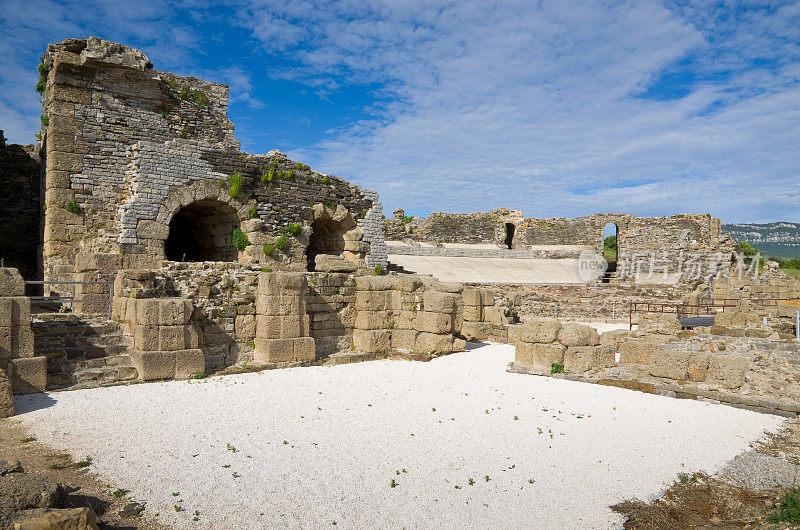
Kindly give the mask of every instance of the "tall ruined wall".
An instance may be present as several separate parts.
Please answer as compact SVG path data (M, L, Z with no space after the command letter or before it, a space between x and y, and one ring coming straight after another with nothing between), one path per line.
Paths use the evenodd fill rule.
M521 218L521 212L504 209L493 210L489 212L462 213L432 213L426 218L415 217L408 222L403 221L405 213L401 208L394 212L393 218L385 220L384 225L385 240L407 240L431 243L466 243L473 244L502 243L505 237L504 228L506 222L517 223Z
M74 39L50 46L41 61L48 73L44 101L46 175L44 249L45 276L54 279L70 278L75 271L76 255L101 252L144 256L146 266L164 258L173 219L182 208L192 207L189 217L205 216L201 230L216 246L227 245L225 259L264 263L275 268L306 269L305 256L314 221L322 218L352 225L336 252L352 260L362 259L373 248L379 252L383 236L373 215L378 197L339 178L319 173L275 150L265 155L242 154L227 115L228 86L158 71L141 51L96 38ZM238 255L231 242L231 227L242 229L251 244ZM274 244L284 234L289 244L274 255L265 255L264 244ZM302 224L302 233L289 233L289 224ZM361 241L367 231L372 239ZM386 264L379 256L376 264ZM361 228L354 230L359 219Z
M35 153L35 146L6 145L2 130L0 132L0 256L5 266L17 268L25 280L35 280L40 278L39 256L40 250L40 229L42 213L40 201L41 183L41 166Z

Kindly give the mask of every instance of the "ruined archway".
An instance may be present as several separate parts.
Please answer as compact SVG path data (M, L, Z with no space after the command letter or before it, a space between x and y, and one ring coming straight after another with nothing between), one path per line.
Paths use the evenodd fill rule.
M308 262L308 270L311 271L315 270L315 260L316 256L321 254L338 255L342 255L345 249L345 242L344 235L348 230L343 222L330 219L320 218L312 222L311 227L311 233L309 237L309 244L306 250L306 255Z
M618 255L619 251L618 242L619 229L617 224L613 222L605 223L603 230L603 255L608 264L603 280L604 283L609 282L612 275L616 272L617 268Z
M192 262L205 261L237 261L237 251L233 245L231 235L234 228L239 226L239 220L236 210L228 204L215 199L204 199L190 203L176 211L169 223L169 233L164 245L165 256L167 260Z
M369 245L362 241L363 234L351 213L343 205L329 206L331 205L316 204L308 217L310 232L306 249L307 269L314 272L317 268L316 258L320 255L339 256L343 264L354 263L358 266L363 266L363 260L369 249Z
M511 223L506 223L504 229L505 236L504 240L504 244L506 245L508 249L513 249L513 244L515 233L516 228L515 224Z

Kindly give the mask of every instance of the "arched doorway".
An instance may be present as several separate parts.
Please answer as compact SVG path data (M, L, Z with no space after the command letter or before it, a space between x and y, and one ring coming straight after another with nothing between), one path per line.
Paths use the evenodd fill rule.
M603 229L603 255L608 264L605 274L602 280L603 283L608 283L616 271L617 267L618 249L618 225L612 222L605 225Z
M239 220L235 209L228 204L212 199L204 199L182 207L176 212L169 223L169 231L164 248L166 260L191 262L208 261L236 261L238 253L231 240L232 229L239 226Z
M341 222L330 219L320 218L313 221L311 225L311 232L306 253L309 271L315 271L315 260L316 256L322 254L341 255L345 248L345 240L344 235L348 228Z
M512 223L506 223L504 228L505 236L504 243L508 249L512 249L513 245L513 241L515 233L515 225Z

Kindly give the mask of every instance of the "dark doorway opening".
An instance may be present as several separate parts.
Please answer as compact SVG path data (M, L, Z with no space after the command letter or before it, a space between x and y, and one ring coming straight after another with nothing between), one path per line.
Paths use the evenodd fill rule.
M316 256L322 254L341 255L345 248L344 234L346 231L342 223L328 219L317 219L311 225L311 233L309 239L309 243L306 251L308 270L315 271L315 260Z
M512 223L506 223L504 228L505 234L504 244L506 245L508 249L512 249L515 232L515 225Z
M239 220L235 210L228 204L211 199L206 199L189 204L176 212L169 224L169 233L165 245L165 256L167 260L191 262L206 261L236 261L238 254L232 243L231 235L234 227L239 226Z
M603 255L608 265L602 280L603 283L609 283L615 275L617 269L618 251L618 226L614 223L608 223L604 226L603 233Z

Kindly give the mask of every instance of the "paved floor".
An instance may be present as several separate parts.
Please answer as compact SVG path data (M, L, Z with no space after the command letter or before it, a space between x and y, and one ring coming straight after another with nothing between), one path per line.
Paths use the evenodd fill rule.
M586 283L579 277L578 259L515 259L421 256L390 254L388 258L389 262L400 266L409 272L431 275L441 281L455 281L467 283L502 284L567 284Z

